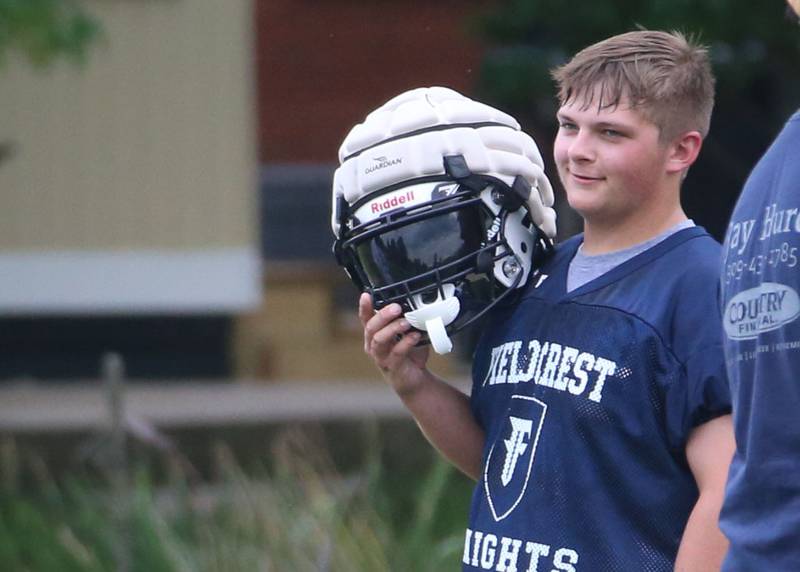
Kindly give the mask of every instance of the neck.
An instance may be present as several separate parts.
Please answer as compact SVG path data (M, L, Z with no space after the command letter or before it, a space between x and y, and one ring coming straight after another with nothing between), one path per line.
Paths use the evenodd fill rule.
M583 252L590 255L603 254L629 248L646 241L659 235L688 218L681 207L678 205L673 208L665 211L661 210L651 216L646 216L640 211L635 213L624 220L604 221L585 219L584 232Z

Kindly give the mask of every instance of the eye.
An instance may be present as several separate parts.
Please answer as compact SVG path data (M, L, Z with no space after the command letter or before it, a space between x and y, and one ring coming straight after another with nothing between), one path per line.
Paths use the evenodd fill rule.
M616 138L623 137L623 133L613 129L603 129L601 133L602 133L603 136L612 138Z
M559 121L559 128L562 130L572 131L573 130L577 130L577 125L569 121L564 120L560 120L562 121Z

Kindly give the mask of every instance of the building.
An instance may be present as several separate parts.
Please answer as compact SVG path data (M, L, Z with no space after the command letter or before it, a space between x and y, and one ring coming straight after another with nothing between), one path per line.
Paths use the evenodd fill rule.
M424 3L266 0L139 2L112 3L86 0L87 8L101 20L106 35L82 69L64 63L39 71L13 61L1 72L0 105L9 111L0 124L0 141L9 152L0 170L0 356L0 379L93 377L102 354L111 350L122 353L132 377L346 378L373 375L372 366L361 355L360 329L353 323L355 292L329 257L329 185L338 146L347 131L371 109L406 88L439 84L471 92L483 50L470 33L470 18L489 3L482 1ZM456 366L447 358L437 365L445 370Z

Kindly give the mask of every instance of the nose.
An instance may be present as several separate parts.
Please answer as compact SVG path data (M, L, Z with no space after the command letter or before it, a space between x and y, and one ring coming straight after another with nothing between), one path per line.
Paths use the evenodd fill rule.
M584 130L578 130L570 139L567 149L568 158L573 162L590 162L594 160L595 156L590 134Z

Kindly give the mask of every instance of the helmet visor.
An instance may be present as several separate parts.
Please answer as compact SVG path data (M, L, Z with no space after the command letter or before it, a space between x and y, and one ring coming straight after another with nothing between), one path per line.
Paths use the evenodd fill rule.
M354 254L373 287L381 287L403 281L411 281L422 274L442 268L440 277L442 281L473 266L475 262L470 256L480 250L482 238L485 234L486 217L478 204L472 203L455 210L434 215L407 225L395 227L354 244ZM411 288L422 286L411 283Z

